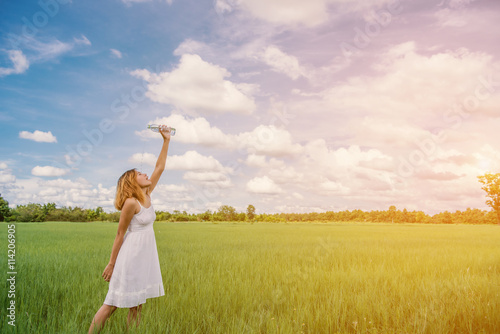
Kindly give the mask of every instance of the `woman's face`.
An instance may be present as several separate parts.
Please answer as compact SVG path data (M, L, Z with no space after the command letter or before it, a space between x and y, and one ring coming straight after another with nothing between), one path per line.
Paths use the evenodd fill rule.
M137 182L141 188L150 186L152 183L149 179L146 173L137 172L136 178Z

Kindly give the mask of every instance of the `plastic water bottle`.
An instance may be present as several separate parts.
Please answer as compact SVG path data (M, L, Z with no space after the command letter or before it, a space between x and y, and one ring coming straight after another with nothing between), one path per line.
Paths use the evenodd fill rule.
M170 131L170 135L172 136L175 135L177 129L163 125L151 124L147 126L147 128L155 132L160 132L162 128L163 129L167 129Z

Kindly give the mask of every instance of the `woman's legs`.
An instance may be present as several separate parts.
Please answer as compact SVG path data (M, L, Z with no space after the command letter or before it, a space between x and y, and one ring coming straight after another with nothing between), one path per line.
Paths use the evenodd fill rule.
M113 313L117 308L117 307L104 304L103 304L99 310L98 310L93 319L88 333L90 334L99 333L104 326L104 325L106 321Z
M141 319L141 316L142 304L138 305L140 306L130 308L127 320L127 328L129 328L131 322L135 322L136 323L136 327L138 327Z

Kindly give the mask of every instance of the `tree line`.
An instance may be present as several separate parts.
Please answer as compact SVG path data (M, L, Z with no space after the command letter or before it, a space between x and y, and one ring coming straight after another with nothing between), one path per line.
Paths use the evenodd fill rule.
M248 205L246 212L238 212L233 206L223 205L214 211L208 210L202 213L191 213L176 210L172 212L164 211L156 211L157 221L182 222L189 222L204 221L211 222L228 221L251 222L307 222L311 221L322 222L330 222L334 221L343 222L415 223L424 224L497 224L497 217L496 212L469 208L465 211L443 212L431 216L421 211L410 211L406 209L400 210L393 206L386 210L374 210L370 211L352 210L303 213L294 213L256 214L254 205ZM0 221L36 222L55 221L85 222L100 221L118 222L120 215L118 211L109 213L104 211L101 206L94 209L83 209L79 207L57 207L55 203L40 204L36 203L31 203L24 205L18 205L14 208L9 208L8 202L0 196Z
M359 222L379 222L433 224L500 224L500 174L487 173L477 177L487 195L486 204L491 207L491 211L469 208L465 211L443 212L431 216L421 211L398 210L395 206L390 206L388 210L380 211L345 210L337 212L331 211L320 213L316 212L308 213L296 213L256 214L254 205L248 205L246 212L237 212L234 207L227 205L220 206L218 210L195 214L176 210L172 212L164 211L156 211L156 217L158 221L238 221L261 222L297 222L320 221ZM70 221L77 222L104 221L119 222L120 212L106 213L101 206L94 209L84 209L77 207L64 207L57 208L55 203L40 204L34 203L19 205L11 209L8 203L0 194L0 221L40 222L47 221Z

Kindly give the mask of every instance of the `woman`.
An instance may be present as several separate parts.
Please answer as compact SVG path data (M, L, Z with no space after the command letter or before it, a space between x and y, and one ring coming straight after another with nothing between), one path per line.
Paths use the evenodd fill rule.
M150 195L157 184L165 166L170 138L170 130L164 126L161 132L164 142L154 170L150 178L145 174L132 169L124 173L118 180L115 202L115 207L121 211L118 227L118 231L113 244L109 262L102 275L105 281L110 282L108 292L103 304L94 316L88 334L100 332L106 321L117 308L129 308L127 323L127 329L134 322L139 326L142 306L146 299L163 296L164 292L153 226L156 215L151 203Z

